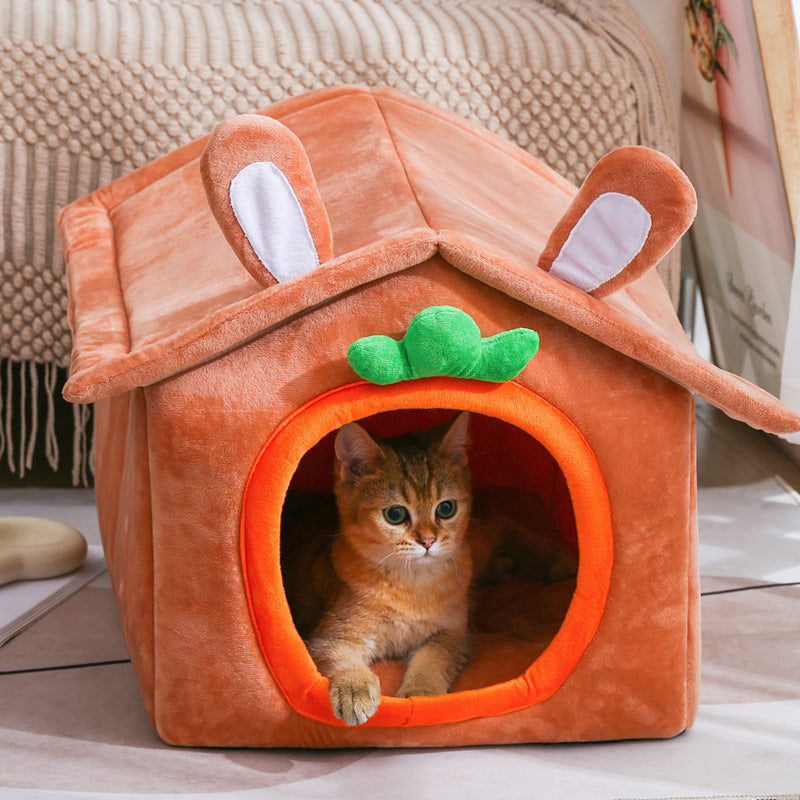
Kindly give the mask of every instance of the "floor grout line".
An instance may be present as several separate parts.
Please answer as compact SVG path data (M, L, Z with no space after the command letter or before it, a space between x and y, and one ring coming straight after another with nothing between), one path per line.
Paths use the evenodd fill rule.
M47 667L31 668L12 670L0 670L0 676L41 673L42 672L60 671L105 666L117 665L131 663L131 658L113 660L76 664L51 666Z
M800 581L795 582L777 583L765 584L737 587L726 589L706 591L701 593L701 597L734 593L739 592L765 589L800 586Z

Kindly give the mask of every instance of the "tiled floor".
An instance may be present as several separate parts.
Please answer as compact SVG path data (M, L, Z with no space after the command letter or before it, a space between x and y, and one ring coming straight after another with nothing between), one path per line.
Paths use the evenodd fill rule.
M800 791L800 586L769 586L800 581L800 506L771 477L775 474L800 491L800 470L768 440L701 403L698 409L699 469L702 488L700 548L704 647L700 715L694 728L673 740L580 745L495 747L438 751L311 751L193 750L169 748L158 740L147 721L126 652L107 579L101 577L0 650L0 798L85 797L87 793L204 796L306 798L372 797L391 798L613 798L788 794ZM82 529L90 540L100 540L89 492L51 493L0 491L1 514L32 513L60 518Z

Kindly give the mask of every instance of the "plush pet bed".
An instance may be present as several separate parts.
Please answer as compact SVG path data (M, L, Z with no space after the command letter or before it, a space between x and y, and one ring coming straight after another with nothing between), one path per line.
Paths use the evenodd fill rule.
M654 267L690 224L696 208L693 190L679 169L662 154L638 147L618 149L600 161L579 190L523 151L469 122L394 90L340 87L300 96L220 125L214 132L66 207L59 221L68 261L74 347L67 399L97 405L96 498L107 558L131 655L150 717L162 738L178 744L240 746L416 746L673 736L691 725L696 712L699 665L694 396L696 392L732 416L772 432L800 429L800 419L764 391L703 361L684 335ZM330 491L335 430L352 420L383 436L433 425L460 410L472 411L471 462L478 506L559 538L579 559L576 579L548 585L522 578L480 587L474 611L477 649L449 695L396 699L401 664L377 664L385 695L376 714L363 726L347 727L332 716L326 686L294 626L281 579L282 521Z

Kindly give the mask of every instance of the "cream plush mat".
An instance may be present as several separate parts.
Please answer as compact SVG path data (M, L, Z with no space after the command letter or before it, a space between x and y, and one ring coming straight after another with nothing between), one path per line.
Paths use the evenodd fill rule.
M671 740L572 745L498 747L434 751L279 751L174 749L160 742L150 728L127 656L111 591L102 577L0 649L0 721L0 799L173 797L213 799L377 797L402 800L489 798L548 800L552 798L730 798L795 800L800 775L797 765L800 737L800 586L747 587L800 580L800 512L796 496L773 478L743 486L699 490L704 654L700 717L689 733ZM36 511L74 522L81 518L91 544L93 535L91 494L77 493L85 507L46 502L47 494L22 493L16 498L39 497L39 507L26 500L25 513ZM4 512L17 513L5 494Z
M65 575L49 579L30 581L17 581L0 587L0 646L5 644L88 584L106 570L102 547L95 545L89 549L82 567Z

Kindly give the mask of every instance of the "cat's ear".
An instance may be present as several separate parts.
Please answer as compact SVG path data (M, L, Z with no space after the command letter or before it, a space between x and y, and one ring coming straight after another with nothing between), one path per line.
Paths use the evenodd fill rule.
M697 204L695 192L687 177L668 156L646 147L631 146L618 148L599 160L586 179L569 207L552 232L537 263L541 268L596 297L604 297L631 282L655 265L676 243L694 219Z
M356 423L350 423L343 426L339 431L335 440L335 450L337 471L341 479L346 480L356 479L375 472L383 458L383 454L379 446L366 431Z
M450 425L443 437L440 446L440 450L442 454L455 464L461 465L467 463L468 432L470 416L469 412L463 410Z
M304 148L297 136L277 120L262 115L247 114L220 122L211 135L200 160L200 169L209 205L226 238L245 267L261 285L266 287L304 275L334 256L330 224Z

